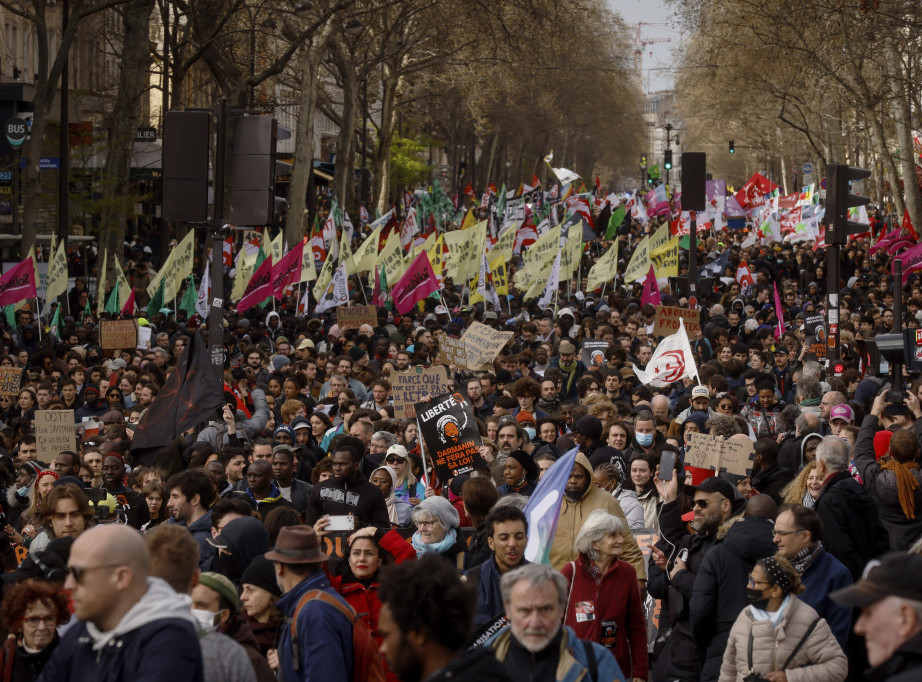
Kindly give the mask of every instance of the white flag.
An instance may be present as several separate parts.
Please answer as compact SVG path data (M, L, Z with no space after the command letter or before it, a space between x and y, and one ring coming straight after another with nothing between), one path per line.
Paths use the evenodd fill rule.
M542 295L538 301L538 306L542 311L548 308L559 286L559 280L561 265L561 255L562 249L558 249L552 268L547 285Z
M636 375L643 384L658 387L665 387L685 377L697 377L698 375L687 334L684 325L684 321L680 318L680 328L678 332L665 338L657 347L644 371L632 364L632 368Z
M335 307L347 304L349 299L348 292L348 279L345 264L341 264L336 269L323 295L316 305L315 312L320 313Z
M580 178L580 176L573 171L562 167L558 168L551 167L551 169L558 178L563 186L567 185Z
M412 241L414 235L419 234L419 227L416 218L416 211L415 207L411 207L408 211L400 233L401 239L401 245L405 250Z
M196 311L203 319L207 319L210 311L210 303L208 299L211 288L210 263L210 259L206 263L205 271L201 279L195 306Z
M491 302L496 312L501 312L500 300L497 293L494 288L490 283L487 276L488 268L485 252L481 258L480 270L477 281L476 290L485 300Z

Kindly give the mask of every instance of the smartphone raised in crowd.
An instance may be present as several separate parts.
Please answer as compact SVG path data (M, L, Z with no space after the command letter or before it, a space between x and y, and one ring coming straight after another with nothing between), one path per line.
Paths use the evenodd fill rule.
M659 479L665 481L671 481L673 477L675 468L676 452L665 450L661 454L658 476Z

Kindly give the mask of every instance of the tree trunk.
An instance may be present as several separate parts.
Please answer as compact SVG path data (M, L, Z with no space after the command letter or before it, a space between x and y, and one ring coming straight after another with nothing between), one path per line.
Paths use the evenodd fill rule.
M296 128L296 135L291 182L289 190L289 206L285 226L285 241L289 244L293 245L300 241L305 233L305 227L309 225L305 211L306 196L310 177L313 171L313 156L314 146L313 133L319 70L327 42L332 32L333 24L332 16L319 30L309 45L305 47L300 56L302 77L301 82L301 97Z
M886 49L887 60L890 71L889 79L892 90L892 113L895 125L899 156L897 160L904 184L905 209L909 214L913 226L922 226L922 205L920 205L920 195L915 168L911 123L912 119L910 95L908 91L908 77L903 72L901 58L891 42Z
M120 255L126 221L133 202L130 193L131 158L139 114L139 107L142 95L147 91L150 62L150 51L148 41L149 23L155 0L129 0L122 12L124 24L124 40L121 53L121 66L119 83L115 101L108 124L107 155L102 177L103 186L111 199L102 208L100 231L100 245L112 258Z
M348 206L349 195L348 189L349 185L354 183L354 176L349 175L352 165L351 161L354 156L355 135L359 82L356 76L355 65L339 44L334 47L334 62L342 80L342 94L343 100L341 121L337 144L337 156L333 184L333 195L345 210Z
M376 178L377 210L383 214L390 202L390 148L392 144L397 121L396 108L396 100L398 88L401 79L389 77L392 71L386 64L384 69L379 140L374 159L376 170Z

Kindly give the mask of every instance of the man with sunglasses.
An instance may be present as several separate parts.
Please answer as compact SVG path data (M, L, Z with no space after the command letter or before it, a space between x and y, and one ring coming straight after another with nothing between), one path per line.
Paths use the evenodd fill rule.
M650 594L655 598L663 600L665 613L669 614L672 630L657 660L651 679L699 681L705 652L698 646L690 621L690 606L696 578L707 552L716 544L718 527L746 505L731 482L717 477L706 478L694 491L694 520L691 525L694 533L688 531L682 519L679 499L678 476L674 471L670 481L660 481L657 466L656 486L664 501L660 516L660 528L661 538L652 549L647 587Z
M165 581L150 578L150 555L136 530L123 525L101 525L85 532L76 539L70 551L65 589L70 591L75 613L80 622L67 631L43 670L43 679L58 681L104 679L138 680L151 678L151 666L156 665L156 679L202 682L204 678L201 649L187 599L179 597Z

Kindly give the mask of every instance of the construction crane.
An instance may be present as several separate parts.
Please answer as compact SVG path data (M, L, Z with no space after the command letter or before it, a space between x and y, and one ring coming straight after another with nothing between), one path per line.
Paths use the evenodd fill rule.
M650 26L651 24L643 22L638 22L634 43L633 65L638 88L643 89L643 71L642 67L643 55L646 46L659 43L667 43L671 42L671 38L642 38L643 26Z

